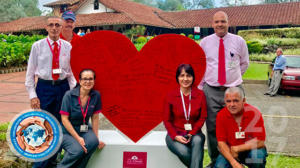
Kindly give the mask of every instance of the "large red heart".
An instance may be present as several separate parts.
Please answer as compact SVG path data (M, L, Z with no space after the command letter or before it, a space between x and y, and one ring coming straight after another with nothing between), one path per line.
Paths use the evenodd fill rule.
M139 53L135 47L127 37L119 33L111 31L98 31L86 35L74 45L71 54L71 65L74 74L78 81L78 75L81 70L85 68L91 68L95 70L97 75L95 89L99 90L101 94L102 104L102 111L106 118L112 122L115 126L132 140L136 142L156 126L162 121L163 106L165 95L172 89L178 86L175 76L177 66L182 63L188 63L192 65L196 74L195 85L199 83L203 76L205 71L206 61L204 53L200 46L192 40L184 36L172 34L164 35L160 35L150 40Z

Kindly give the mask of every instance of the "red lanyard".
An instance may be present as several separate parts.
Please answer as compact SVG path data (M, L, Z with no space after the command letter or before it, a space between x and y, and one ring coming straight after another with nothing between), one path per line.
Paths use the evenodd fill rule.
M86 108L86 110L84 111L81 105L80 96L78 98L78 102L80 106L83 117L83 124L85 124L85 119L88 111L89 101L90 103L90 98L89 96L88 102Z
M59 40L58 52L58 56L55 61L57 63L59 60L60 53L61 47L61 41ZM54 51L50 43L48 38L47 37L47 42L52 53L53 57L54 57Z

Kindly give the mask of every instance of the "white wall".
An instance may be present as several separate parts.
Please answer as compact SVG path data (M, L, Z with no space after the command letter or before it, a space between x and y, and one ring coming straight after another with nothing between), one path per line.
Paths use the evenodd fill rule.
M99 3L99 8L98 10L94 10L94 0L89 0L85 2L76 13L77 14L87 14L94 13L109 12L114 12L114 10L107 8L103 5L104 4Z

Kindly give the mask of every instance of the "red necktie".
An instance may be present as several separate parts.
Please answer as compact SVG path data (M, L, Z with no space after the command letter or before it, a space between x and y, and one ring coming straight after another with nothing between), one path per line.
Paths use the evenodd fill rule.
M59 53L58 46L57 42L54 42L53 58L52 61L52 76L53 80L58 80L59 76L59 74L54 74L53 71L54 69L58 69L59 67Z
M224 47L223 40L224 39L220 38L219 51L219 57L218 72L218 81L222 87L226 82L226 77L225 62L225 51Z

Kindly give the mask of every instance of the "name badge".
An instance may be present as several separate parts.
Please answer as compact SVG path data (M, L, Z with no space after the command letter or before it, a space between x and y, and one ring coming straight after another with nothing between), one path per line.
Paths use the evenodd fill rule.
M238 66L238 62L236 61L230 61L228 62L228 66L231 70L231 68L236 68L234 67Z
M53 74L61 74L62 73L62 69L53 69Z
M191 131L192 129L192 125L188 123L183 125L185 126L184 127L186 131Z
M235 132L235 138L238 139L244 139L245 137L245 132Z
M88 132L88 125L84 125L86 124L80 126L80 132Z

